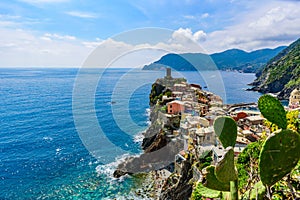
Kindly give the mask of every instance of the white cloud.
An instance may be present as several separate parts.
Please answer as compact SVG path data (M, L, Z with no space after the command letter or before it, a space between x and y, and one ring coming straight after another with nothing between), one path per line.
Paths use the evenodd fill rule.
M97 17L99 16L94 13L87 12L75 11L68 11L70 12L66 12L66 14L72 16L82 18L99 18Z
M206 38L206 33L204 31L200 30L194 33L189 28L183 29L185 28L180 28L177 30L173 32L172 38L180 43L184 43L188 41L189 40L191 40L195 42L204 41Z
M247 14L234 25L226 27L222 30L218 30L207 34L206 40L200 44L208 51L211 52L222 51L231 48L240 48L249 51L262 48L274 48L281 45L287 45L300 37L300 9L294 9L300 6L299 2L286 1L284 2L274 2L270 3L250 14Z
M199 40L202 36L203 32L199 31L193 34L192 34L190 29L180 29L170 33L170 37L164 41L153 43L141 43L133 45L125 42L112 39L100 40L102 39L97 38L93 41L83 41L73 36L67 35L61 35L54 33L46 33L38 35L28 30L4 28L0 28L0 67L19 66L26 66L30 67L34 66L59 67L68 67L81 66L93 50L100 45L102 50L99 56L96 57L97 60L92 60L92 64L108 62L112 55L117 55L118 52L131 54L131 57L122 59L123 65L119 61L116 65L123 66L129 66L146 64L152 61L151 58L155 59L167 52L183 53L190 52L200 52L201 49L195 40ZM132 52L135 52L137 62L133 59ZM158 51L158 53L153 53L153 51ZM145 55L145 51L150 54ZM189 37L185 39L184 37Z
M53 34L49 33L45 33L44 36L41 37L47 40L46 38L48 38L48 40L54 39L65 40L76 40L76 37L75 36L65 35Z
M75 37L69 36L63 36L56 34L51 34L47 33L43 35L39 36L34 33L30 31L20 29L0 28L0 61L1 59L0 67L20 66L21 67L26 66L30 67L35 66L43 66L52 67L56 66L65 67L69 67L80 66L88 55L91 50L81 45L80 41L76 40Z
M200 21L209 17L210 17L210 14L208 13L204 13L200 15L184 15L183 18L189 20Z
M209 13L203 13L201 16L202 19L208 18L209 17Z
M184 15L183 17L186 19L192 20L196 19L196 17L192 15Z

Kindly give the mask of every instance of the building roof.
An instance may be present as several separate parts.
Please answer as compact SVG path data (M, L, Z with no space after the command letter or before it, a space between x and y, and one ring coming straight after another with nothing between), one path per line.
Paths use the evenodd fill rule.
M266 119L261 116L250 116L245 118L248 119L250 121L260 121Z
M174 91L171 93L175 95L179 95L183 94L183 92L175 91Z
M241 132L245 135L251 134L254 133L249 130L244 130Z
M291 92L291 96L298 95L300 95L300 90L297 88L296 88Z
M214 152L218 157L219 158L223 157L224 156L226 152L225 152L224 148L220 147L215 147L212 149Z
M167 102L167 106L169 104L177 103L176 104L184 105L184 102L177 100L173 100L175 101L172 101L168 103Z
M174 87L186 87L186 85L184 84L180 84L176 83L175 85L174 83Z

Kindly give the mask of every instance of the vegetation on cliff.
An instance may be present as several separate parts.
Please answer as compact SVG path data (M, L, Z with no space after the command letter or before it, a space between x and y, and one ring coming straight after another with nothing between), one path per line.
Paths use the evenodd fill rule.
M300 85L300 39L299 39L293 43L288 47L282 51L275 57L269 61L263 69L257 73L258 78L251 84L255 87L252 89L263 93L279 93L278 96L279 98L286 99L288 98L291 91Z

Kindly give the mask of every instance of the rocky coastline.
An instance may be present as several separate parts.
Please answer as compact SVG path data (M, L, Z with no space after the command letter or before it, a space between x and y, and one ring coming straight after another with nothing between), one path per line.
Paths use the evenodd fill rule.
M119 165L113 174L116 179L127 174L132 175L146 173L145 181L140 188L135 191L136 195L148 199L189 199L192 192L192 184L189 184L189 181L192 177L191 163L188 159L183 163L183 167L179 175L172 173L174 170L174 163L175 155L184 148L183 140L176 140L171 136L175 130L179 128L181 115L175 115L166 119L163 113L163 105L153 102L158 100L161 101L162 96L167 94L169 91L167 87L186 80L182 79L171 79L166 82L165 79L158 79L152 86L151 94L149 95L150 101L150 118L151 124L143 134L144 138L142 144L142 149L145 151L138 157L129 157L124 162Z

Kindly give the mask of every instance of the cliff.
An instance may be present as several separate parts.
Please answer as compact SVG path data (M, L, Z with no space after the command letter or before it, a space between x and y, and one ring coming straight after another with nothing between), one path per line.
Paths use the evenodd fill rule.
M289 95L290 95L291 91L300 85L300 39L299 39L293 43L285 49L278 54L278 55L271 59L263 69L257 73L257 78L252 84L254 87L251 89L257 91L264 93L276 93L280 99L288 99Z
M182 200L186 200L190 199L192 192L193 188L193 184L192 180L191 182L189 181L193 178L192 165L192 161L188 160L187 160L185 161L184 161L180 176L173 175L168 178L165 185L163 186L161 194L159 199L162 200L176 200L180 199Z
M175 156L183 147L182 141L173 141L171 137L168 137L172 132L175 129L179 127L180 120L180 116L177 115L166 118L162 110L162 105L157 104L153 103L158 100L161 101L162 94L167 94L169 89L166 89L166 85L170 84L174 84L185 79L171 79L166 81L166 79L158 79L152 86L151 92L149 96L150 100L151 110L150 118L151 124L145 132L143 141L142 146L144 153L138 157L131 157L126 160L118 166L116 171L114 173L114 177L119 177L128 174L134 174L144 172L149 172L153 170L157 170L165 168L172 164L174 161Z
M137 174L147 172L152 172L148 174L159 174L163 171L167 171L170 175L157 178L160 182L153 186L157 192L154 196L162 200L190 199L193 189L193 183L194 183L192 166L195 161L195 155L192 153L187 153L187 148L183 143L187 144L187 135L179 133L182 129L182 123L187 125L187 121L181 121L183 118L192 120L189 108L193 105L194 111L201 115L203 110L200 112L195 110L208 107L212 100L214 95L210 93L209 100L206 92L202 90L200 85L194 84L188 84L185 79L179 78L172 78L167 69L167 74L165 78L157 79L153 85L149 97L151 109L150 116L151 124L144 133L145 137L142 142L143 154L138 157L133 157L129 158L124 162L120 164L114 174L116 178L128 174ZM182 110L176 107L177 103L185 101L186 110ZM215 138L209 133L205 133L210 136L205 138ZM205 103L202 102L205 96ZM168 104L169 101L173 103Z

